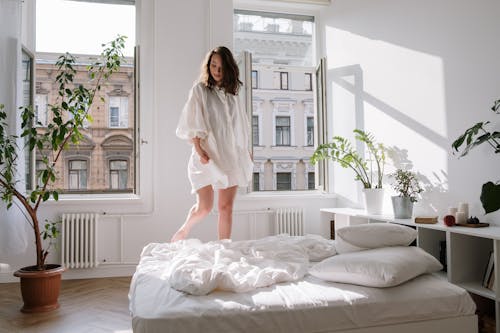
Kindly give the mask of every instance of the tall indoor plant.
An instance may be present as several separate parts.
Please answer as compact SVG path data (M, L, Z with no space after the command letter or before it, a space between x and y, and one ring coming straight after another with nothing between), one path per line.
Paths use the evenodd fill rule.
M452 148L454 149L454 153L459 151L463 144L464 146L460 156L462 157L468 154L470 150L484 143L488 144L493 150L495 154L500 154L500 132L496 131L490 131L486 130L486 126L491 122L486 121L484 122L480 122L469 128L452 143ZM490 181L483 184L480 197L481 202L486 214L496 211L500 209L500 179L495 182ZM495 101L491 109L495 114L500 114L500 99Z
M351 169L355 174L355 180L359 180L362 183L365 194L367 213L380 214L382 209L383 197L383 181L386 153L386 149L382 143L377 143L374 137L371 133L358 129L354 129L355 139L363 143L367 148L368 157L366 159L357 152L349 140L340 136L333 137L331 141L327 143L319 145L311 157L311 162L314 164L323 159L328 159L338 163L343 167Z
M36 152L45 168L38 176L39 180L31 191L21 189L17 167L21 155L16 144L17 136L8 134L7 115L4 106L0 104L0 194L8 209L15 203L23 213L32 229L36 248L36 265L22 268L14 273L21 278L21 289L24 301L23 312L35 312L51 310L58 307L57 298L59 293L60 275L63 269L60 265L49 265L45 262L52 242L44 248L43 240L56 238L59 232L55 221L43 225L39 219L38 211L42 203L52 198L57 201L60 193L52 187L58 177L55 167L65 148L70 144L78 144L83 137L82 130L87 122L91 122L90 110L103 84L118 70L123 59L123 51L126 37L118 36L115 40L103 45L101 56L92 64L87 67L90 80L88 87L73 83L76 72L76 58L68 53L60 56L55 64L58 70L55 82L58 90L58 100L53 104L49 105L51 120L46 128L41 128L36 120L36 115L32 106L22 107L21 137L26 141L26 149ZM50 289L57 289L52 291L55 295L38 299L36 293L42 291L46 292Z
M397 169L394 173L390 175L393 179L392 186L398 195L391 197L394 215L395 218L404 219L408 219L412 217L413 211L413 204L418 201L418 196L423 190L415 173L409 170Z

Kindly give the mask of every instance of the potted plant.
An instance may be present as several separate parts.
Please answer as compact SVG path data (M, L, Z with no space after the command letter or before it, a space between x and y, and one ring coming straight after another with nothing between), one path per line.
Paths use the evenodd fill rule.
M491 122L486 121L484 122L480 122L469 128L451 144L454 151L454 153L459 152L462 145L465 145L459 157L462 157L468 154L470 150L484 143L486 143L491 146L496 154L500 153L500 132L496 131L487 131L485 127ZM481 190L480 200L484 209L486 214L496 211L500 209L500 180L497 180L495 183L491 181L484 183ZM495 101L491 109L495 114L500 114L500 99Z
M351 169L355 174L355 180L359 180L362 184L366 202L366 209L369 214L379 214L382 212L383 196L383 182L385 162L385 157L386 149L382 143L377 143L372 134L359 129L354 129L355 139L363 143L367 148L368 156L367 160L359 154L354 148L350 141L343 137L339 136L334 136L330 142L318 146L311 158L311 163L314 164L320 160L329 159L340 164L342 167Z
M118 36L115 40L103 45L104 49L99 59L87 67L90 80L89 88L80 85L73 85L73 80L76 73L76 58L68 53L60 56L56 63L58 70L56 82L58 89L58 100L50 106L51 120L46 128L40 128L41 124L36 122L36 114L31 106L21 107L22 113L21 135L26 143L26 148L37 153L46 168L36 176L40 179L31 191L20 190L17 167L21 155L16 144L17 136L8 134L7 115L3 105L0 106L0 194L8 209L14 204L21 209L32 229L36 248L36 265L22 268L13 274L20 278L24 306L20 311L27 312L49 311L59 307L58 298L60 287L61 274L65 269L59 265L45 263L51 247L59 233L57 222L47 222L42 224L37 213L42 203L52 198L57 201L60 193L52 187L58 176L55 167L64 149L70 144L78 144L83 137L82 131L85 123L92 121L90 110L102 84L106 82L114 72L118 70L123 59L123 50L126 36ZM43 241L49 241L48 245L44 247Z
M412 217L413 211L413 204L418 201L417 195L423 191L416 174L408 170L397 169L394 173L390 175L393 179L392 187L398 195L391 197L394 215L395 218L404 219L408 219Z

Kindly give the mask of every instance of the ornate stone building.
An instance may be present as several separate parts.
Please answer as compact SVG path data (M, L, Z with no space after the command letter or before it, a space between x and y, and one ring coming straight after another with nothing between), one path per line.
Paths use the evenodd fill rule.
M134 192L134 170L135 166L134 139L134 113L135 103L133 59L127 59L118 72L113 74L109 82L103 85L99 94L95 99L90 114L93 119L82 132L85 138L77 145L70 145L63 153L56 166L59 180L54 186L66 192ZM56 103L58 98L56 82L57 70L55 64L58 54L46 53L36 53L36 76L35 107L37 119L42 125L40 131L46 126L51 118L50 105ZM77 73L74 79L75 86L80 85L88 86L90 80L86 66L91 62L88 56L77 56L78 62L76 67ZM40 155L35 154L34 162L37 175L43 167Z
M314 149L314 115L313 92L314 69L312 65L312 18L291 16L278 17L264 13L236 11L234 18L234 47L236 55L246 50L252 54L252 91L253 113L252 118L254 165L254 178L253 191L271 190L295 190L314 189L314 168L309 161Z

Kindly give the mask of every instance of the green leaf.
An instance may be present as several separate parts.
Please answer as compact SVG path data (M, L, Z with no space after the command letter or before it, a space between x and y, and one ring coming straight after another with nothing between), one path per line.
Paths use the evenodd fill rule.
M492 182L488 182L483 184L480 197L481 202L486 214L496 211L500 209L500 184L495 184Z

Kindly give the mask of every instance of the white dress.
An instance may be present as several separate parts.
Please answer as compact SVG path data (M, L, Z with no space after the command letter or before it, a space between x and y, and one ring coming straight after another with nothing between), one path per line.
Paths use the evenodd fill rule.
M226 92L222 89L217 87L209 89L202 83L197 83L192 87L187 101L184 107L175 133L179 138L191 141L195 137L201 138L201 146L207 153L210 159L209 164L202 164L193 144L192 152L188 166L188 174L192 187L192 193L203 187L210 185L215 189L222 189L234 186L247 186L251 180L253 168L253 164L249 152L249 121L246 113L241 104L239 97Z

